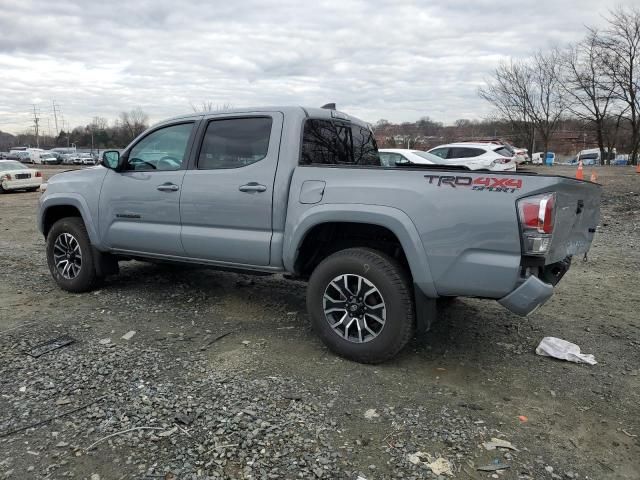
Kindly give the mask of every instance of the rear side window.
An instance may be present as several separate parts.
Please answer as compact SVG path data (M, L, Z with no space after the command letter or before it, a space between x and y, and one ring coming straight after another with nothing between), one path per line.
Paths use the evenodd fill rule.
M505 147L501 147L496 149L495 148L494 152L497 153L502 156L507 157L512 157L513 155L511 151L507 148Z
M236 118L210 121L207 127L198 159L198 169L210 170L215 169L225 169L240 168L257 162L266 157L268 150L272 124L272 119L268 117L259 117L255 118Z
M449 150L448 148L438 148L427 152L442 158L447 158L447 154Z
M479 156L486 153L484 149L465 147L451 147L448 158L470 158Z
M329 165L357 165L380 166L381 164L373 134L369 128L358 125L327 120L310 119L305 122L303 135L302 152L300 163L302 165L322 164Z

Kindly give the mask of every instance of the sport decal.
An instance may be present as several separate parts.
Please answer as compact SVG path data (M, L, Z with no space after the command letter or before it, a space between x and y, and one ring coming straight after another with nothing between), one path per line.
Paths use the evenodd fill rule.
M448 186L454 188L462 187L471 188L472 190L481 191L513 193L522 187L522 179L506 177L479 177L475 178L467 176L425 175L425 179L427 179L429 184L439 186Z

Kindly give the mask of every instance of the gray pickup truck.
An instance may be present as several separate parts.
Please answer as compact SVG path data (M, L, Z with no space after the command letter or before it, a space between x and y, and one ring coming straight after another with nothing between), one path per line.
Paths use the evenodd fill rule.
M372 131L366 123L331 108L274 107L246 109L178 117L157 124L139 136L123 152L105 151L101 166L57 174L50 179L40 201L38 227L46 239L47 262L55 280L62 289L73 292L91 291L104 276L118 272L118 261L129 260L188 263L242 272L281 273L308 281L307 306L313 327L332 350L355 361L374 363L390 359L404 347L414 332L426 331L436 315L436 300L442 297L468 296L494 299L517 315L528 315L550 298L553 288L570 266L571 257L588 252L599 220L600 187L593 183L549 175L472 171L460 167L408 165L382 168Z

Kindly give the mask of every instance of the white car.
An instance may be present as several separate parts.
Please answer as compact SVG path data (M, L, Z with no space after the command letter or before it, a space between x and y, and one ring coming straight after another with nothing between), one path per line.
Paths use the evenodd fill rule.
M471 170L516 171L516 163L511 148L493 143L464 143L455 143L443 145L431 149L427 152L440 158L440 163L444 165L460 165L465 166Z
M424 151L409 149L378 149L379 155L382 165L388 167L393 167L405 164L435 164L439 163L440 159Z
M0 160L0 193L4 193L11 190L22 190L35 191L39 189L43 179L42 172L35 169L29 168L20 162L12 160Z
M87 153L80 153L77 158L79 159L81 164L84 165L94 165L97 163L96 160L91 154Z

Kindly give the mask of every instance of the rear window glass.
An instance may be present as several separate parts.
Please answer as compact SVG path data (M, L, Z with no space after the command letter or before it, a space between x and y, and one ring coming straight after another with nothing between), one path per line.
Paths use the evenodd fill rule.
M23 170L29 168L18 162L10 161L0 161L0 171L19 170Z
M579 156L580 160L594 160L598 159L599 155L600 154L594 153L588 153L590 154L584 154Z
M497 153L500 155L506 157L512 157L513 155L509 149L505 147L501 147L496 149L493 151Z
M305 122L303 136L302 153L300 163L302 165L320 164L331 165L353 165L382 166L373 134L369 128L354 124L324 120L310 119Z

